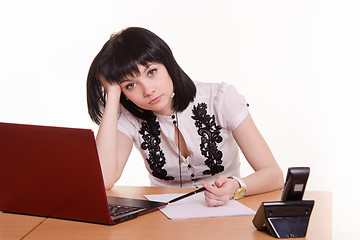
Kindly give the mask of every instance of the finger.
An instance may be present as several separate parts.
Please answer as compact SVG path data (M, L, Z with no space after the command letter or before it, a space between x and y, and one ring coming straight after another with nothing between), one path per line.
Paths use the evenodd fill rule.
M228 178L222 175L221 175L215 180L214 184L218 187L222 187L224 183L226 183L228 180Z
M224 202L219 199L220 200L214 199L212 199L206 196L205 195L205 200L207 204L208 207L216 207L224 205Z
M223 195L222 190L214 185L212 185L203 181L201 182L203 187L205 187L207 191L217 196L219 196Z
M107 84L106 77L105 79L104 75L100 74L99 73L98 78L100 82L103 86L106 86Z
M220 200L213 200L211 201L210 202L210 207L217 207L225 205L225 202Z
M212 186L208 183L204 181L201 181L201 185L207 189L207 190L211 188L209 187Z
M208 192L206 192L204 193L205 197L205 200L209 208L210 207L214 207L226 205L227 203L230 199L229 197L225 195L220 197Z
M230 198L226 195L222 195L218 196L213 194L214 193L209 192L205 192L204 195L205 195L205 199L209 199L211 201L215 201L228 202L226 201Z
M216 201L215 206L216 207L223 206L224 204L224 202L220 201Z
M214 193L216 191L217 187L206 182L202 181L201 183L203 187L205 187L208 192Z
M205 197L209 198L210 199L217 199L221 196L218 196L214 194L211 192L205 191L207 192L204 192Z

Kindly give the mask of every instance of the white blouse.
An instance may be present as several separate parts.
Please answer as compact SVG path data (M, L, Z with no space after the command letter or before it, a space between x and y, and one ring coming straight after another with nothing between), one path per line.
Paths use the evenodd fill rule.
M195 82L197 91L195 98L183 112L177 112L170 116L156 115L153 134L149 134L149 125L144 121L135 117L121 105L117 128L131 139L143 157L146 168L149 172L150 184L157 186L180 186L180 175L182 187L201 187L201 179L212 184L219 175L240 177L240 171L239 148L231 133L246 117L249 113L245 98L237 92L234 86L224 83L207 83ZM183 137L190 155L186 158L181 156L182 160L179 165L179 152L175 142L175 125L173 121L177 121L177 126Z

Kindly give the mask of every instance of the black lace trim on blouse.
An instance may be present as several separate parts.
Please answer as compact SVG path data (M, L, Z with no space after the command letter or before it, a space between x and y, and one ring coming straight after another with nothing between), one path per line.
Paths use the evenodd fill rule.
M166 159L163 152L160 147L160 141L161 143L160 134L160 125L158 121L156 121L156 116L147 121L143 121L140 128L139 133L141 134L144 141L141 145L142 150L148 150L148 158L146 159L152 171L152 175L160 179L167 180L174 180L174 177L170 176L167 176L167 171L163 168L166 162Z
M210 175L208 174L214 175L223 171L225 166L221 165L223 161L222 162L223 153L218 149L217 144L223 141L223 139L220 135L221 126L216 125L214 114L211 116L207 114L207 105L204 103L200 103L196 106L194 106L192 111L194 115L192 117L195 121L195 125L198 129L198 133L201 138L201 142L200 147L201 153L206 159L205 164L210 168L202 172L205 175Z

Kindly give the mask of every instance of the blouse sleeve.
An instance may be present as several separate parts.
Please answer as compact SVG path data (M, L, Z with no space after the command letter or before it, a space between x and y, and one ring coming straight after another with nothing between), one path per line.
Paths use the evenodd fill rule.
M122 106L120 106L119 115L117 123L117 130L125 134L126 135L131 139L133 139L134 133L135 131L136 133L136 127L132 118L135 118Z
M214 101L215 105L215 110L219 123L225 128L231 131L235 130L241 123L245 119L249 112L246 101L245 97L243 95L239 94L235 87L226 83L221 83L218 90L218 93Z

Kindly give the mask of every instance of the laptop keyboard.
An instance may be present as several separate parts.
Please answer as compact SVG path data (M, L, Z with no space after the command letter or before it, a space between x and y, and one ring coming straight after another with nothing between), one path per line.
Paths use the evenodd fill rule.
M116 217L125 214L129 214L137 212L142 209L142 208L126 206L114 205L110 204L109 206L110 214L112 217Z

